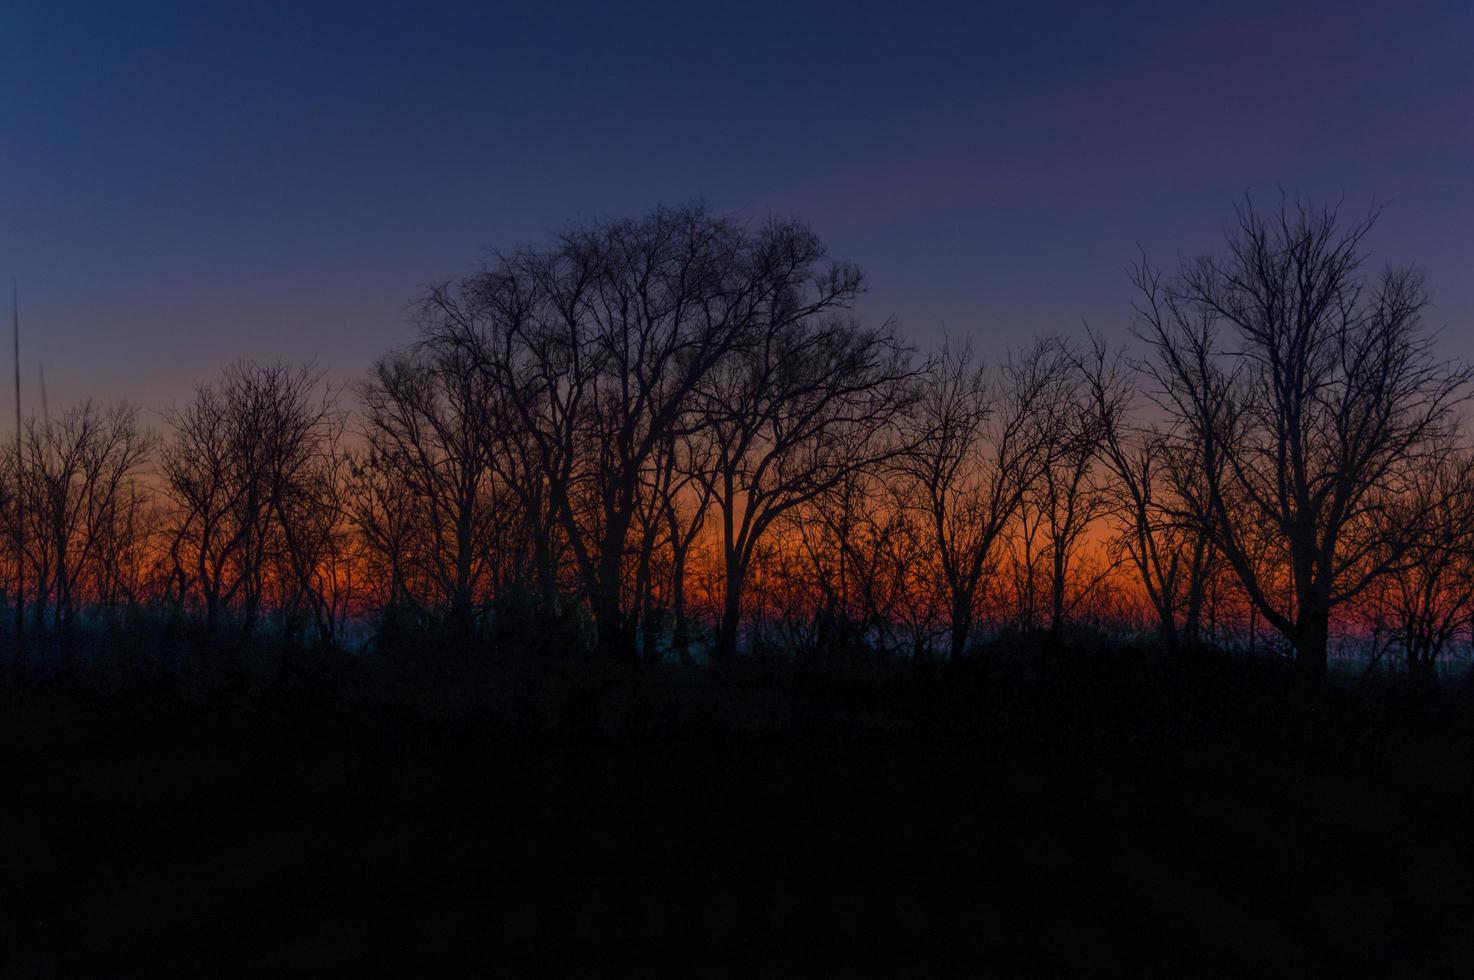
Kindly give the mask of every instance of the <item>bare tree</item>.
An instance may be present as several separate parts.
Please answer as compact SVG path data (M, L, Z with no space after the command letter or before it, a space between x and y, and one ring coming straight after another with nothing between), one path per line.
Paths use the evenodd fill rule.
M711 493L721 518L723 596L715 650L718 662L729 662L736 652L743 588L760 544L781 516L837 488L852 472L892 459L904 448L896 427L914 392L910 353L889 327L865 328L848 319L817 317L820 302L810 302L810 314L777 320L711 377L703 392L703 415L712 447L711 467L700 477Z
M279 413L275 470L272 476L272 513L281 535L279 566L275 575L285 638L294 641L309 619L320 645L336 647L355 596L354 567L357 556L349 520L350 457L342 443L348 417L333 402L319 412Z
M1106 487L1098 466L1104 436L1101 421L1090 399L1075 350L1061 347L1066 363L1060 367L1065 382L1054 389L1059 401L1049 409L1053 419L1054 438L1034 487L1028 494L1042 521L1049 560L1050 632L1057 638L1073 605L1092 594L1113 568L1109 560L1086 569L1081 553L1082 542L1106 511Z
M1465 395L1469 370L1436 358L1420 318L1428 303L1421 277L1414 269L1388 269L1372 281L1363 272L1363 243L1377 216L1343 220L1337 208L1283 200L1277 212L1265 214L1248 202L1239 207L1223 253L1184 263L1171 281L1143 261L1136 269L1138 332L1153 349L1149 367L1158 401L1176 423L1174 449L1196 458L1206 491L1213 541L1266 621L1293 643L1298 661L1314 676L1324 676L1332 614L1383 576L1406 566L1411 545L1405 521L1392 522L1393 504L1414 486L1417 474L1454 423L1453 408ZM1267 532L1288 582L1281 593L1252 561L1253 537Z
M559 618L560 568L567 542L562 533L572 509L587 414L585 404L602 360L588 344L579 312L597 269L597 256L585 250L546 252L528 249L499 257L496 264L458 284L437 286L423 302L420 316L425 345L465 362L479 374L482 417L475 423L485 464L505 490L516 497L531 548L538 616L545 627Z
M1209 524L1201 493L1196 492L1198 467L1193 460L1173 459L1187 447L1182 440L1170 440L1155 428L1132 423L1136 397L1135 374L1098 338L1092 337L1092 347L1081 362L1081 378L1093 404L1099 427L1098 455L1112 476L1105 490L1118 530L1114 545L1134 569L1156 619L1160 640L1170 653L1197 646L1205 583L1212 558Z
M913 539L905 533L908 517L887 490L884 472L858 468L847 473L840 483L805 507L789 512L786 538L795 542L808 564L816 604L814 648L821 657L848 654L863 648L892 651L896 648L898 616L910 582L910 562L914 560Z
M348 499L351 522L362 539L359 555L362 586L379 616L381 634L391 633L406 625L405 621L418 607L417 591L414 586L416 570L423 562L418 550L425 544L420 530L421 508L410 483L398 467L384 465L373 449L363 449L350 456L350 475L352 486Z
M489 570L484 542L493 520L487 497L492 475L486 464L486 390L476 366L457 348L427 342L419 347L385 357L375 366L372 378L358 389L364 405L363 434L370 454L364 464L375 473L371 500L359 514L369 541L380 548L394 572L393 594L413 594L412 586L428 586L430 593L421 595L422 604L443 614L455 641L468 644L477 624L476 603ZM411 508L417 539L411 552L402 532L407 531L405 503ZM390 498L394 491L408 496L408 501Z
M667 614L672 618L672 647L682 662L690 664L690 630L686 598L687 565L691 550L704 525L712 498L711 490L698 479L709 457L709 448L699 432L672 438L659 449L639 509L639 543L636 550L636 595L647 662L659 659L658 642Z
M669 453L669 475L659 498L668 530L671 552L670 601L673 623L672 646L683 663L690 664L690 629L687 596L687 568L692 549L704 527L712 499L712 486L699 478L710 465L710 447L700 433L680 440L673 440Z
M1055 436L1053 415L1065 363L1057 342L1043 341L1015 354L993 371L976 359L970 346L946 347L927 369L921 385L921 396L908 423L912 430L909 450L900 459L902 470L915 487L914 502L926 518L949 602L950 655L955 658L965 651L974 620L980 586L996 545L1046 464Z
M21 483L27 496L28 555L35 598L33 607L37 628L48 627L62 634L68 657L76 614L82 601L99 601L115 580L123 554L132 548L137 528L133 521L143 493L138 481L140 467L153 449L153 438L139 426L137 409L125 403L101 410L90 401L66 412L57 421L33 420L24 428Z
M885 502L881 505L889 514L884 533L890 560L896 564L900 587L890 611L894 627L904 640L907 653L915 661L932 658L936 642L949 632L947 617L950 606L926 509L918 504L919 489L905 476L904 459L899 464L882 469L877 475L885 484Z
M1409 675L1427 679L1456 636L1474 626L1474 457L1461 453L1427 469L1411 495L1394 503L1403 521L1422 521L1402 571L1379 580L1368 592L1369 613L1375 639L1401 649Z
M703 381L733 354L761 342L764 334L847 302L858 288L858 274L846 267L821 268L825 249L809 230L794 222L770 222L755 231L697 206L658 209L642 219L593 223L568 230L548 249L525 249L501 256L485 271L431 298L440 315L440 330L470 350L500 393L498 430L510 439L501 451L511 464L537 475L521 482L544 493L549 514L555 515L594 619L600 647L623 658L633 657L634 644L625 567L642 498L663 447L700 429L706 422L692 410Z
M341 429L334 390L323 385L322 372L312 366L239 362L227 368L217 383L199 385L192 401L165 414L172 431L160 457L166 492L173 505L168 533L169 577L177 602L203 608L206 644L218 640L227 621L234 622L241 640L250 640L271 590L281 585L282 555L293 548L289 540L295 511L313 498L312 482L327 445Z

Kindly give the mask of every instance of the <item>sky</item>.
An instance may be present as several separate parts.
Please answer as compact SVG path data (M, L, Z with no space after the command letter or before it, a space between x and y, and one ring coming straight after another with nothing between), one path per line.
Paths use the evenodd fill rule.
M18 279L28 406L43 364L51 408L88 397L166 408L234 358L315 360L339 380L352 383L381 352L412 339L407 310L428 283L470 272L490 249L536 241L575 219L641 214L654 205L704 198L720 213L799 216L868 275L865 318L893 318L919 346L966 335L987 355L1040 334L1093 328L1124 337L1132 294L1125 270L1140 248L1165 265L1212 248L1245 192L1271 204L1285 190L1386 209L1371 243L1375 261L1423 266L1450 356L1474 356L1474 3L1446 2L883 4L396 3L82 4L0 0L0 274Z

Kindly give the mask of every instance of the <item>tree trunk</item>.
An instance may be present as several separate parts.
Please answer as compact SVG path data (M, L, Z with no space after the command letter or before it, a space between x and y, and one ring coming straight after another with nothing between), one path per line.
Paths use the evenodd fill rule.
M740 593L742 577L739 569L729 566L727 574L722 617L719 623L715 653L715 660L718 666L728 667L735 661L738 629L740 622Z
M636 570L631 608L638 618L628 626L633 635L636 631L641 650L640 656L645 663L653 663L659 660L656 632L660 626L656 617L652 595L651 554L653 546L648 537L642 543ZM632 635L631 640L635 641L637 637Z
M1297 668L1307 679L1322 682L1326 679L1328 663L1329 625L1329 610L1313 607L1303 608L1296 626L1295 649L1296 654L1295 663Z
M626 661L632 659L632 645L629 641L623 614L617 594L611 595L606 588L600 588L591 598L591 610L595 625L597 649L601 655L616 661Z
M469 656L473 632L473 614L472 573L474 557L473 546L473 531L470 508L463 503L456 524L455 576L449 613L450 639L454 648L453 653L458 656Z
M660 648L659 641L664 615L664 611L651 600L647 599L643 606L641 620L642 659L648 665L657 665L663 660L663 652Z
M1188 652L1198 650L1201 640L1201 615L1204 599L1204 574L1207 558L1207 543L1202 537L1198 537L1195 543L1189 574L1187 606L1185 616L1184 645Z
M1057 642L1063 630L1065 611L1065 553L1057 542L1054 550L1051 587L1051 609L1050 630L1052 638Z
M1158 608L1160 638L1164 649L1169 656L1176 656L1180 651L1181 646L1175 617L1172 608Z
M682 665L691 666L693 662L690 652L690 642L684 597L684 580L685 550L681 549L676 555L673 568L672 591L673 634L672 645Z
M972 620L972 608L973 598L970 592L954 596L951 619L949 659L956 661L965 653Z
M596 647L601 655L619 662L631 664L635 661L636 653L634 638L625 619L621 598L624 549L627 539L630 520L628 515L616 512L609 516L609 522L601 541L590 603L596 630Z
M1407 642L1407 670L1410 678L1421 685L1431 683L1436 677L1436 667L1438 646L1436 640L1420 640Z
M552 552L547 533L540 528L534 537L534 563L537 579L536 613L538 621L545 629L544 637L554 636L558 618L558 606L557 583L553 565Z

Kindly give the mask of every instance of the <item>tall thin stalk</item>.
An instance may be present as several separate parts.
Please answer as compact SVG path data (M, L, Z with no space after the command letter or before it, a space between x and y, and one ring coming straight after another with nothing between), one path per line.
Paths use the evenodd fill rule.
M24 563L25 533L24 492L21 484L22 464L21 378L20 361L20 341L18 307L18 286L13 276L12 283L15 401L15 446L17 577L15 617L15 661L18 667L24 661L24 596L25 586Z

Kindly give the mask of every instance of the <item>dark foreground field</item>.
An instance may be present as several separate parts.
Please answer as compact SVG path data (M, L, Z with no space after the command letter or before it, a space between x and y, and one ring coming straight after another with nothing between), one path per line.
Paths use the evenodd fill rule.
M388 699L370 682L257 696L148 691L33 677L9 684L3 698L1 830L5 974L367 972L394 961L437 975L466 962L563 974L575 962L607 975L623 962L686 973L833 972L856 961L917 974L987 967L1003 972L1316 972L1348 960L1370 971L1467 971L1474 753L1474 699L1462 689L1307 690L1275 665L1211 659L1182 666L1130 651L1000 655L954 670L824 673L754 669L723 677L672 670L629 676L574 664L394 681L408 696Z

